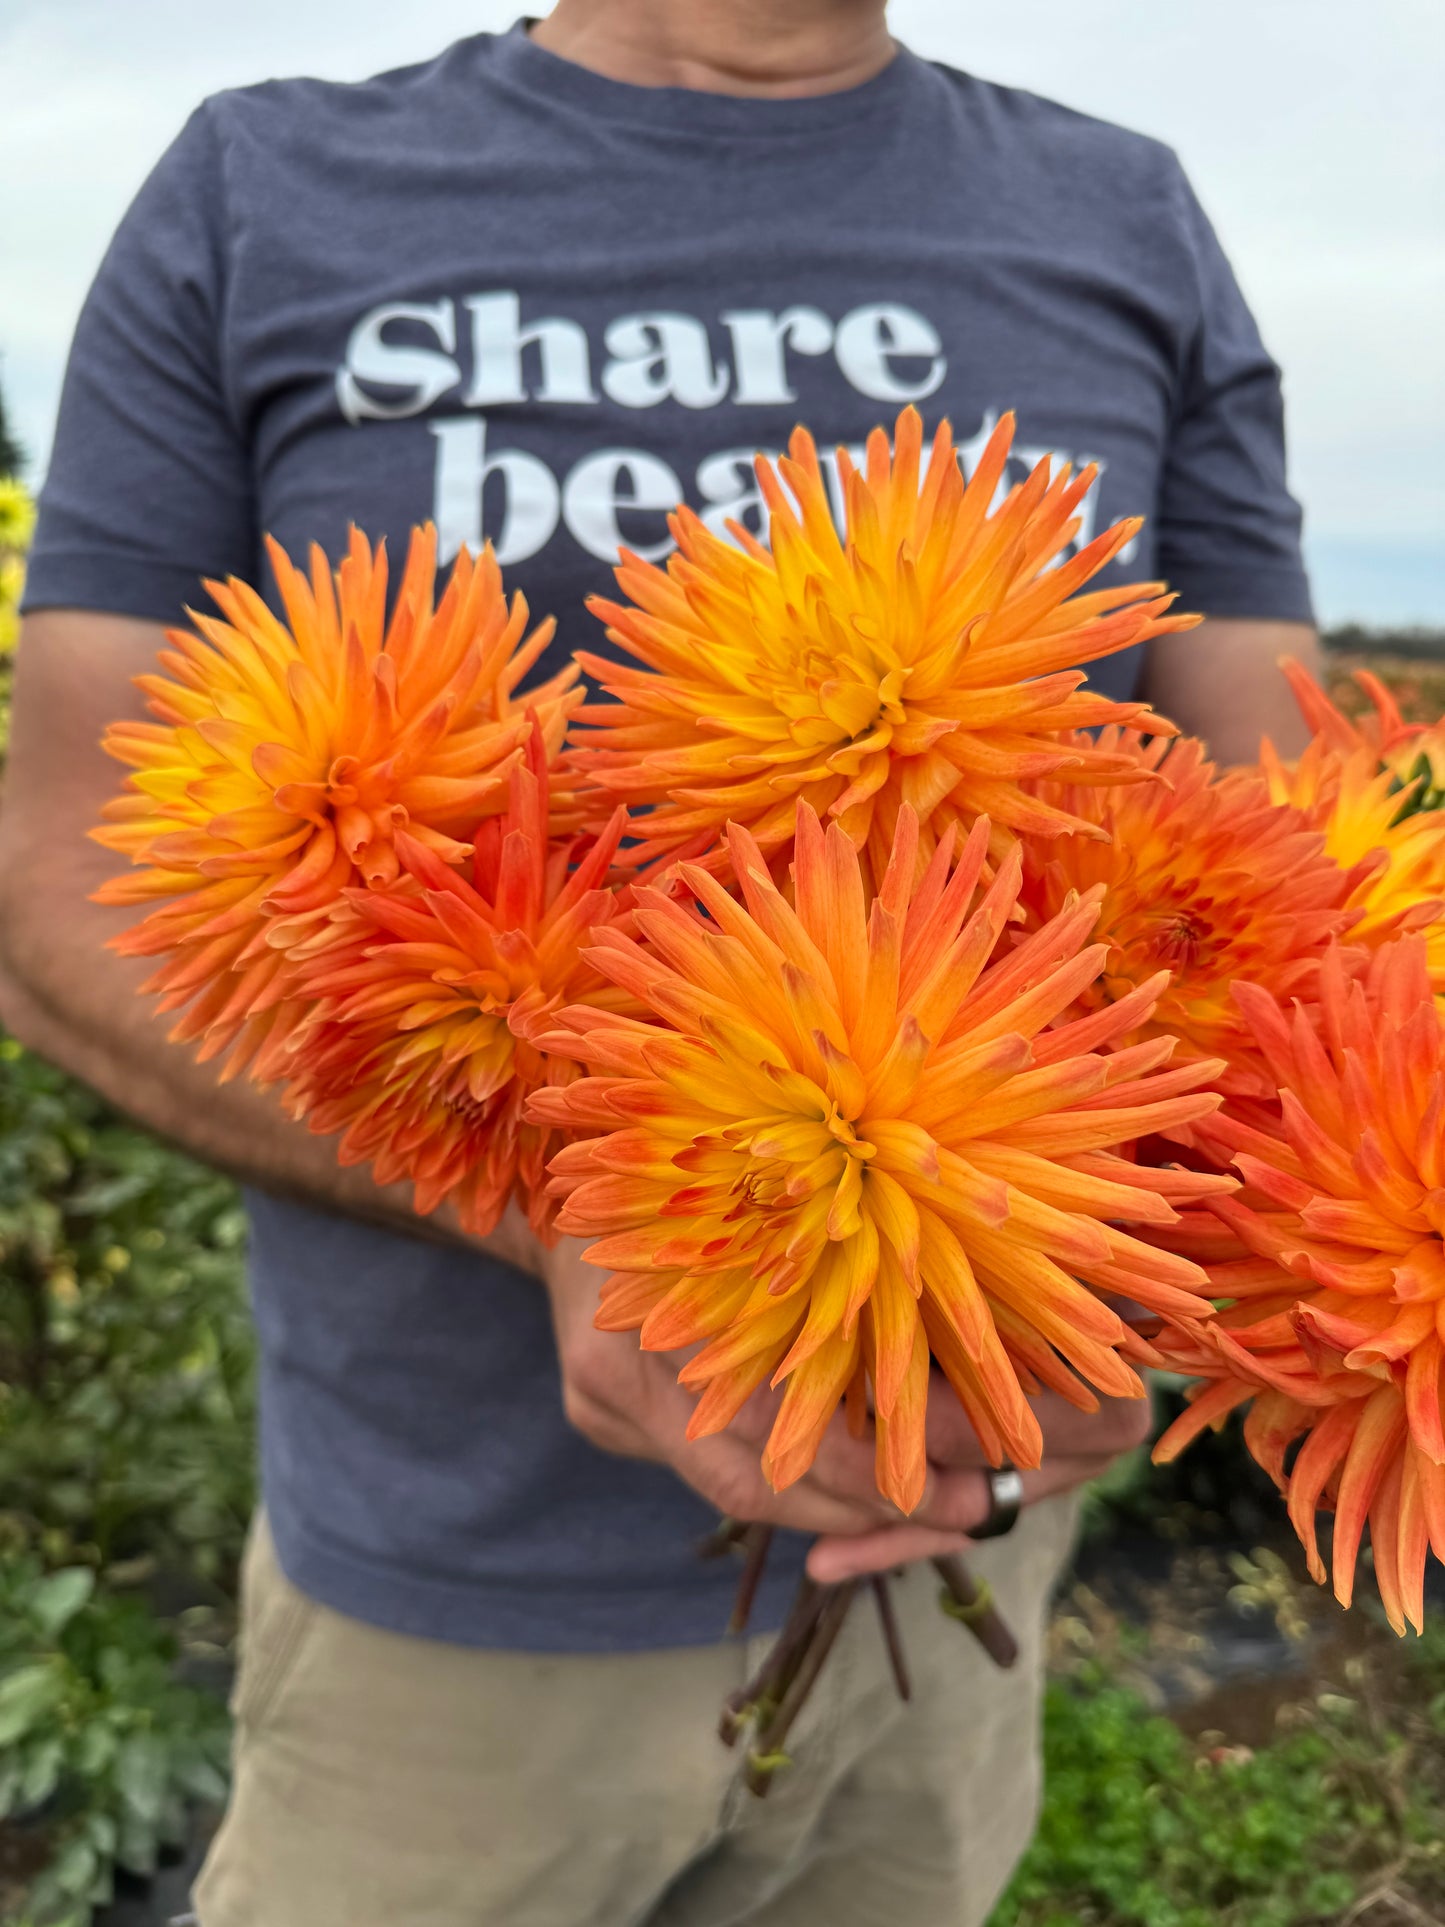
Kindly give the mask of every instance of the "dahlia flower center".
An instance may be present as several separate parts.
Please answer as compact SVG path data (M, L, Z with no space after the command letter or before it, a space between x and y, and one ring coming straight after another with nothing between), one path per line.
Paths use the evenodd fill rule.
M460 1121L464 1127L470 1130L482 1130L490 1124L495 1106L495 1097L478 1098L464 1087L448 1089L442 1096L443 1107Z
M470 1129L495 1128L498 1098L527 1067L526 1058L535 1070L536 1053L511 1034L504 1017L479 1017L466 1027L465 1055L460 1032L445 1044L432 1081L433 1092L442 1109Z
M787 723L789 736L800 748L834 748L870 739L877 747L885 747L893 729L901 727L909 720L902 698L909 671L904 666L813 645L806 650L797 664L795 676L772 692L774 702Z
M355 755L340 755L332 760L325 785L325 803L343 848L371 885L390 883L400 872L392 840L396 830L408 827L408 811L392 799L391 764L364 767Z
M1192 968L1211 942L1212 932L1196 917L1186 912L1165 916L1158 921L1152 948L1159 961L1177 968Z
M1109 974L1120 982L1122 995L1164 967L1177 974L1198 971L1228 945L1228 937L1211 918L1191 902L1157 900L1116 923L1109 934L1114 949Z
M722 1134L744 1164L732 1187L738 1209L777 1211L795 1209L821 1193L836 1196L857 1192L863 1165L876 1154L874 1146L857 1136L853 1122L843 1116L834 1102L819 1093L818 1115L783 1114L732 1125Z

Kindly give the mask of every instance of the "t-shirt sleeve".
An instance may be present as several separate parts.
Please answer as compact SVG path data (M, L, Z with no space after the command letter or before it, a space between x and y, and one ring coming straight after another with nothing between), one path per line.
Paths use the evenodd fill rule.
M1160 490L1157 527L1159 572L1180 595L1180 606L1211 616L1313 621L1309 585L1300 550L1301 513L1286 483L1284 413L1280 370L1268 354L1219 240L1181 170L1177 176L1178 214L1193 282L1190 299L1195 321L1186 339Z
M183 604L196 601L202 575L251 574L256 546L249 459L227 392L224 359L226 217L216 132L206 107L196 112L146 181L115 234L84 305L71 349L26 583L25 608L72 606L165 621L179 620Z

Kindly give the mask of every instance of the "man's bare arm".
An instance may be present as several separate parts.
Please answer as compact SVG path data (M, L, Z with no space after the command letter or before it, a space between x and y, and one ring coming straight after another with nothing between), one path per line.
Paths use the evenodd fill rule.
M138 913L104 909L87 901L91 891L125 861L87 838L123 772L98 746L110 721L144 711L130 678L152 668L165 634L160 625L92 612L58 610L37 612L22 624L9 757L0 812L0 1019L18 1040L82 1079L146 1126L201 1158L260 1188L418 1235L462 1241L536 1272L540 1253L516 1210L486 1240L466 1239L445 1209L424 1220L411 1209L409 1186L378 1187L364 1170L339 1167L334 1140L318 1138L285 1116L274 1097L240 1081L219 1086L214 1067L196 1065L188 1048L170 1044L149 1000L135 995L151 964L115 957L102 946Z
M1307 624L1268 620L1211 618L1194 630L1155 639L1149 645L1141 695L1186 731L1203 737L1215 762L1224 765L1256 761L1261 735L1268 735L1282 755L1293 756L1303 748L1308 735L1287 684L1276 666L1281 656L1294 656L1318 678L1321 654L1315 630Z

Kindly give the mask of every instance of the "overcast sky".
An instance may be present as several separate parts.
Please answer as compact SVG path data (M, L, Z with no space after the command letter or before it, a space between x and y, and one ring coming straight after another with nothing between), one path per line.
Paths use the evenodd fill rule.
M893 31L918 51L1163 137L1176 146L1220 232L1286 378L1293 483L1306 508L1310 555L1324 619L1445 622L1445 7L1441 0L1012 0L1008 0L894 0ZM109 234L144 175L197 100L214 90L288 72L351 78L427 56L461 34L511 23L515 7L478 0L250 0L241 8L205 0L0 0L0 375L35 473L42 471L73 319Z

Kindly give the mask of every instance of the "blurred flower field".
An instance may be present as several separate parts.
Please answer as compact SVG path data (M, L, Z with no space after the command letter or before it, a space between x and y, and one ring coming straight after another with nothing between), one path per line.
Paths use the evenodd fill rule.
M34 525L34 508L28 493L19 481L0 475L0 753L2 757L8 739L9 693L18 623L18 609L24 569L24 557Z
M1355 670L1367 669L1388 685L1407 716L1430 720L1445 715L1445 635L1441 636L1437 657L1398 655L1331 648L1326 659L1326 685L1333 700L1349 715L1358 716L1370 707L1353 680Z

